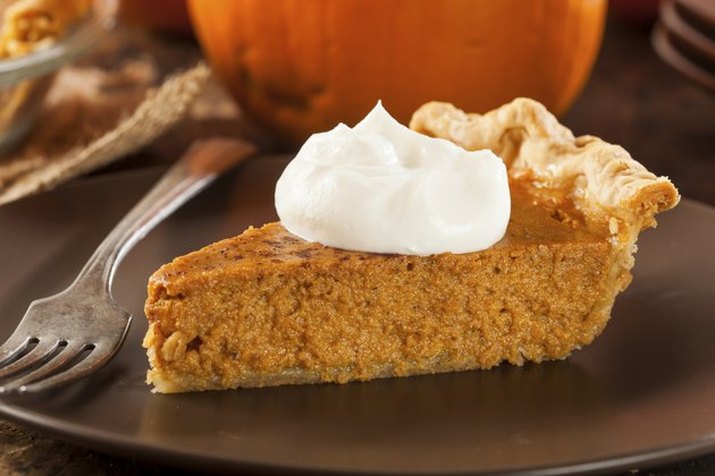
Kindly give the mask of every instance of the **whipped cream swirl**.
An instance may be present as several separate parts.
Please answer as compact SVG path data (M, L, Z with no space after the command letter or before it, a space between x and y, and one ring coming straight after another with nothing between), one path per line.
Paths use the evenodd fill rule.
M379 103L354 129L341 123L330 131L312 135L285 169L276 186L275 205L282 224L290 232L306 240L333 247L364 252L405 254L422 256L441 253L466 253L486 249L504 237L510 215L510 198L506 166L491 150L468 151L447 140L431 138L411 130L397 122Z

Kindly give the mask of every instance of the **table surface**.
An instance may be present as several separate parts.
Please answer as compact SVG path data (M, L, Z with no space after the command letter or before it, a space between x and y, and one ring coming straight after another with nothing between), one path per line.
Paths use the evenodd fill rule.
M610 19L602 49L591 78L581 96L563 120L577 135L589 133L621 145L653 172L670 177L684 195L715 206L715 94L692 83L660 61L650 46L648 30L635 28ZM100 454L47 436L0 419L0 475L39 475L62 474L66 475L107 474L137 475L192 474L137 461ZM715 453L710 455L658 468L634 470L626 474L640 473L659 476L715 474ZM125 159L122 165L109 167L104 172L146 164L146 157ZM183 143L163 149L165 154L179 150ZM198 54L195 46L183 44L180 48ZM162 161L162 153L155 151L155 160ZM195 129L193 135L201 135Z

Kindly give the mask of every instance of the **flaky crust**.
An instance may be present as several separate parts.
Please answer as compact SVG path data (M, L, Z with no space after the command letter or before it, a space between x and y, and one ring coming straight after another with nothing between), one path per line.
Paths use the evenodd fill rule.
M490 149L502 157L513 179L531 181L536 189L544 191L544 196L565 198L583 213L589 225L596 227L606 227L620 243L632 243L641 229L655 225L654 214L675 207L680 198L677 190L667 177L656 177L621 147L592 136L575 137L569 129L564 126L539 102L525 98L518 98L510 103L484 114L468 114L448 103L432 102L423 105L414 113L410 125L412 129L430 136L447 139L469 150Z

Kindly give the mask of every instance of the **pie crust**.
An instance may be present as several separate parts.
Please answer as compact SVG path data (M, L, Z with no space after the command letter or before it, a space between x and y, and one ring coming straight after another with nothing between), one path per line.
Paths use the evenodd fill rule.
M637 236L644 228L656 226L655 214L674 208L680 200L679 192L667 177L658 177L633 158L625 149L594 136L586 135L577 137L539 102L528 98L517 98L510 103L484 114L469 114L448 103L430 102L420 107L413 115L410 125L412 129L430 136L449 140L469 150L491 149L505 161L511 179L529 184L536 199L558 213L574 211L581 215L585 226L597 232L609 234L611 243L620 255L624 271L631 271ZM621 289L625 289L630 281L630 273L623 281Z

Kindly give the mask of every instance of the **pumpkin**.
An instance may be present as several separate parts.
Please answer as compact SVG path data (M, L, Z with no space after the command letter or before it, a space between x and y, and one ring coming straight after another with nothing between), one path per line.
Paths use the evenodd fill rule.
M606 0L596 0L298 0L189 0L189 9L196 34L214 69L247 113L289 143L298 144L313 132L327 130L341 121L352 125L366 114L380 98L389 112L405 124L418 106L430 100L449 101L468 111L484 112L521 95L539 100L558 115L566 110L586 82L599 48L605 20Z

